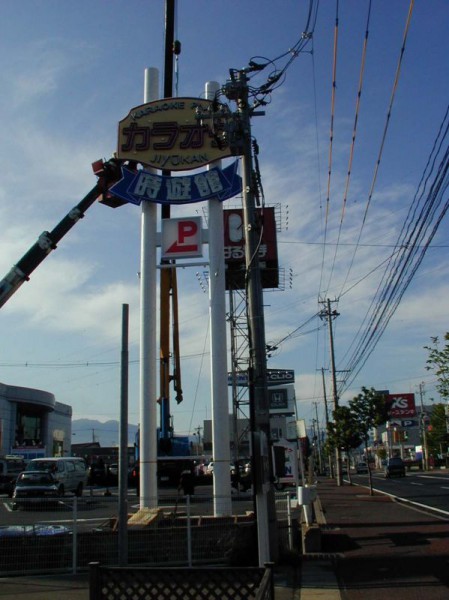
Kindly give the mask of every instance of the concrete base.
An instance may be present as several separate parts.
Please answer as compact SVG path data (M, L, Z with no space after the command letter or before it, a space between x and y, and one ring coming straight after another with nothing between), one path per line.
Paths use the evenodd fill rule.
M321 552L321 527L317 524L302 524L301 527L302 546L302 550L303 554L312 553L317 553Z

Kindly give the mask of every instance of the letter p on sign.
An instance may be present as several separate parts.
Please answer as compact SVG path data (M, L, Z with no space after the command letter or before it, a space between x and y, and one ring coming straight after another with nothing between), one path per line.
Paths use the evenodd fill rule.
M173 258L189 258L202 256L202 221L201 217L186 217L188 218L168 219L162 219L161 252L161 257L166 259Z

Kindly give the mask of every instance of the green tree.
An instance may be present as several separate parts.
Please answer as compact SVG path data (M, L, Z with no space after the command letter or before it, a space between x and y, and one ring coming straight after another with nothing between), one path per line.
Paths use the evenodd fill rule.
M362 438L358 430L358 424L352 412L348 406L338 406L333 414L334 422L330 424L329 435L330 433L330 444L334 449L337 445L346 455L348 481L352 484L350 470L350 461L349 459L351 450L358 448L362 442Z
M434 405L430 419L430 427L427 433L427 444L430 455L436 456L440 454L446 454L448 445L449 437L447 430L445 405L441 403Z
M375 427L382 425L388 420L388 409L384 395L378 393L375 389L362 387L362 392L355 397L349 403L349 408L354 418L358 432L365 446L365 453L368 459L368 444L370 431ZM370 494L373 495L372 478L370 463L367 459L368 469Z
M443 348L440 348L439 339L438 337L431 337L432 345L423 347L428 351L428 358L426 362L426 369L434 372L438 380L436 388L442 398L449 400L449 332L446 332L444 336L445 343Z

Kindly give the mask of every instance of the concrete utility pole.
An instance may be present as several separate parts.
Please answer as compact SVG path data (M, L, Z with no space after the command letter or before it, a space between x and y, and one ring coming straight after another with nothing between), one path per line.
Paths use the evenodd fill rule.
M329 329L330 351L331 370L333 393L333 402L334 414L338 406L338 396L336 374L333 332L332 323L332 319L340 315L336 310L331 311L331 303L330 299L327 299L326 304L326 309L323 310L320 315L322 317L326 317ZM335 450L336 472L337 485L339 486L343 485L342 470L341 451L337 444Z
M328 434L329 428L329 416L327 398L326 386L324 374L324 368L321 368L322 377L323 391L325 411L326 436ZM329 462L329 475L332 479L334 476L334 470L332 458L330 453L328 458Z
M425 414L424 409L423 398L425 393L424 386L424 381L419 384L420 401L421 409L421 419L422 444L423 466L423 470L428 470L429 465L428 456L427 437L425 419Z
M316 424L317 432L316 430L317 439L318 461L319 472L321 473L322 471L322 460L321 439L321 434L318 416L318 403L314 401L315 409L316 420Z
M255 471L253 475L256 495L255 499L257 515L259 562L261 566L266 562L275 559L277 545L275 539L275 509L273 488L271 482L271 470L269 418L269 405L267 387L266 350L262 286L258 252L260 243L261 224L256 213L251 140L251 127L250 123L251 111L249 106L247 69L239 71L226 86L224 90L227 97L237 102L237 121L239 130L239 139L234 140L241 144L244 229L248 312L249 346L250 361L248 377L249 383L252 448Z

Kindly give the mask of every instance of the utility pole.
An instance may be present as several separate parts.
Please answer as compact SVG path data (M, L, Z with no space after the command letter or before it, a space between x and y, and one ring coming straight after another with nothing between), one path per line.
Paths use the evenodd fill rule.
M316 418L317 430L317 441L318 459L318 463L319 471L321 474L322 470L322 462L321 441L321 435L319 422L318 417L318 409L317 407L318 403L314 401Z
M420 401L421 409L421 426L422 444L423 466L423 470L428 470L428 456L427 437L425 419L425 414L424 409L423 398L425 394L424 385L424 381L419 384Z
M249 347L250 358L248 375L252 447L254 466L255 501L257 516L259 563L261 567L266 561L275 560L277 552L277 545L275 536L276 522L274 495L271 479L269 408L267 385L266 351L262 285L259 261L259 250L261 227L255 208L255 192L254 185L250 117L254 115L249 107L248 73L254 69L249 67L236 72L232 72L231 79L224 88L224 92L228 99L236 101L238 109L234 124L237 124L237 137L230 143L237 143L242 157L242 175L245 254L248 311Z
M321 371L322 377L323 393L325 409L325 418L326 430L326 434L328 434L329 428L329 416L327 398L326 386L324 374L324 369L322 366ZM334 476L334 471L332 458L329 453L329 475L332 479Z
M329 329L330 351L331 373L332 378L334 419L335 419L335 412L338 407L338 394L336 376L333 331L332 324L332 319L340 315L336 310L331 311L331 303L330 299L327 299L326 304L326 308L321 311L320 317L325 317L327 320ZM336 471L337 485L339 486L343 485L342 472L341 451L337 443L335 450Z
M198 455L200 454L201 444L201 432L202 428L203 427L199 426L195 429L195 431L197 438L197 450L196 454Z

